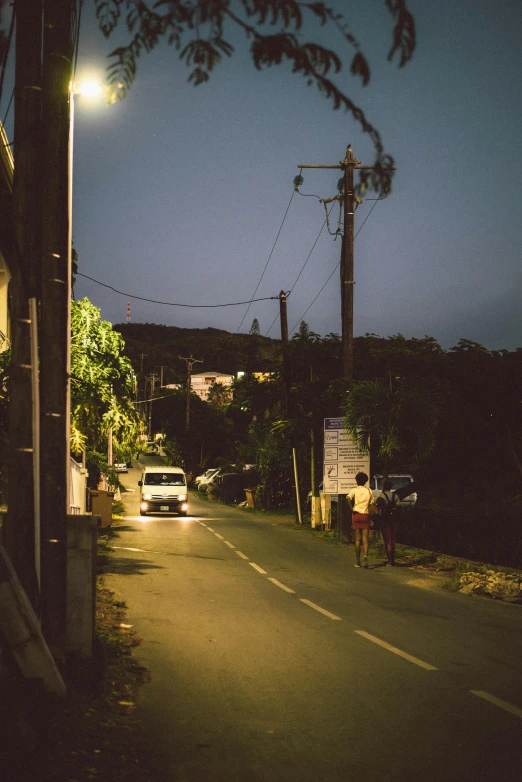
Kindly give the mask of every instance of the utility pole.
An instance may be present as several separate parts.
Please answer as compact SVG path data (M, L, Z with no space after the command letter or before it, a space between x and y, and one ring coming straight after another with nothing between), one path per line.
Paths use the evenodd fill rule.
M148 421L148 436L150 441L152 434L152 405L155 389L155 384L159 377L153 373L147 380L150 382L151 391L150 392L149 410Z
M40 365L42 446L41 451L42 539L42 629L49 644L55 651L64 650L66 625L66 517L70 506L67 494L70 452L69 437L69 405L68 401L70 329L71 269L70 183L71 171L71 91L73 44L73 0L44 0L43 83L43 131L42 244L41 345Z
M285 408L286 413L288 413L289 405L290 368L289 364L288 343L289 339L288 330L287 307L287 293L282 290L279 295L280 309L280 317L281 337L283 357L283 372L284 386Z
M166 365L162 365L159 367L160 371L160 388L164 387L163 386L163 370L167 368L167 366Z
M345 391L349 392L353 377L353 320L354 280L354 170L375 170L375 167L361 165L361 161L354 157L351 145L347 146L345 159L340 161L339 165L297 165L301 169L341 169L343 173L344 228L341 251L340 276L341 292L342 350L342 377L344 381ZM346 500L346 495L339 495L338 509L339 515L338 529L341 536L341 529L347 526L348 511ZM383 171L395 170L395 167L382 167Z
M40 210L41 186L39 176L41 168L41 75L42 11L41 4L16 1L15 5L16 15L15 112L14 136L16 164L14 169L12 222L13 230L12 255L14 259L11 286L11 330L12 352L9 386L10 390L8 480L9 484L8 512L3 529L3 541L22 585L34 608L38 610L39 593L35 563L35 533L34 466L33 461L35 444L32 421L33 395L31 377L39 368L32 366L31 349L31 316L29 300L39 296L40 258ZM4 222L10 216L2 216Z
M191 384L191 379L192 371L194 363L202 363L202 360L199 360L192 357L187 358L179 357L181 361L182 360L186 362L187 370L186 404L185 430L188 431L190 423L190 406Z

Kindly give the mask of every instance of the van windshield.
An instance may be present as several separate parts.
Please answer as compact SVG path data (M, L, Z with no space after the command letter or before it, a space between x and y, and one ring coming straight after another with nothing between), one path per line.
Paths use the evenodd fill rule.
M397 477L389 476L389 480L391 481L392 485L392 490L396 490L404 487L410 485L412 481L411 477L407 476ZM377 489L382 491L382 475L377 478Z
M180 473L147 473L144 477L144 485L164 486L185 485L185 476Z

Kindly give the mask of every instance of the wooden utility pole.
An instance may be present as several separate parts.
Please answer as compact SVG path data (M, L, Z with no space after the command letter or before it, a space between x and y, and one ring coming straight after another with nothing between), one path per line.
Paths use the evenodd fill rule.
M155 390L155 384L159 377L153 373L148 379L150 383L150 398L149 403L148 426L148 436L150 441L152 435L152 404L154 396Z
M70 203L71 169L70 151L71 137L71 92L73 41L73 0L44 0L43 85L43 129L42 238L41 349L41 427L42 437L41 460L42 532L42 627L46 639L55 652L64 649L66 625L66 516L69 504L67 493L70 452L69 439L68 378L70 333L71 263Z
M347 392L353 379L353 322L354 254L354 170L374 170L376 167L360 165L361 161L354 157L351 145L348 145L345 158L337 165L298 165L298 169L341 169L343 173L344 229L341 253L340 273L341 291L342 347L342 375ZM382 167L383 171L396 170L396 167Z
M9 387L10 393L8 479L9 486L8 513L3 529L3 540L21 584L34 608L38 607L38 587L35 563L35 523L32 407L33 403L32 373L38 369L32 366L31 351L31 317L28 300L39 296L40 244L41 99L41 46L42 12L40 3L29 3L17 0L15 4L16 20L15 111L14 137L16 161L13 184L13 262L11 287L11 330L12 352Z
M289 362L288 345L289 337L288 330L287 307L287 293L282 290L279 295L280 309L280 318L281 336L283 359L284 400L285 402L285 412L288 413L289 407L290 370Z
M361 161L354 157L351 145L347 146L345 159L340 161L339 165L297 165L301 169L307 168L322 169L342 169L343 175L344 227L341 251L340 273L341 295L342 351L342 377L344 381L345 391L349 392L353 377L353 360L354 356L353 339L354 262L354 170L371 170L376 167L360 165ZM338 509L339 515L339 535L342 529L347 526L348 510L345 495L339 495ZM395 170L395 167L381 167L385 171Z
M160 388L164 387L163 386L163 374L164 376L163 370L167 368L167 366L166 365L162 365L159 367L160 371Z
M192 357L187 358L179 357L182 360L186 362L187 370L186 402L185 430L188 431L190 424L190 405L191 385L191 381L192 371L194 363L202 363L202 360L199 360Z

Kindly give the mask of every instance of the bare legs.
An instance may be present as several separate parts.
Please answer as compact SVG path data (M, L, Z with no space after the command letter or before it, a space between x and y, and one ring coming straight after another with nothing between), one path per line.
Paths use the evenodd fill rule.
M355 544L356 564L360 566L360 561L361 543L362 541L362 545L364 557L364 564L367 568L368 547L369 543L369 529L359 529L355 528Z

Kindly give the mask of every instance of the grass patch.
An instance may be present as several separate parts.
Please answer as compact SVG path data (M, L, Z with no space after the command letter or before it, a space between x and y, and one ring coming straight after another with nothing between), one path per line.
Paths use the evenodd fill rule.
M94 779L118 781L131 779L135 782L150 782L150 777L145 766L146 751L141 723L136 713L135 702L139 688L147 679L147 672L132 655L132 651L141 641L126 621L126 602L115 598L114 593L105 586L103 577L98 576L97 585L95 654L91 661L70 660L62 672L67 685L67 698L51 705L45 724L47 773L39 773L38 778L47 782L87 782ZM98 567L111 555L111 548L106 540L100 539L98 546Z

